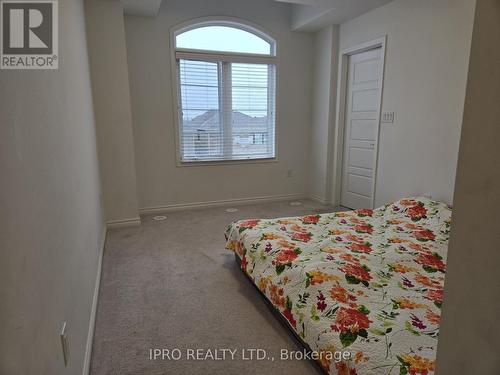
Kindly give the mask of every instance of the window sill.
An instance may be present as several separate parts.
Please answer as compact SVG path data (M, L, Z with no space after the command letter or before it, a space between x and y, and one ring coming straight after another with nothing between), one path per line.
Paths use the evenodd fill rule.
M223 160L189 161L182 161L178 160L176 164L177 167L187 167L210 166L235 165L255 164L274 163L278 161L277 157L270 158L251 159L229 160Z

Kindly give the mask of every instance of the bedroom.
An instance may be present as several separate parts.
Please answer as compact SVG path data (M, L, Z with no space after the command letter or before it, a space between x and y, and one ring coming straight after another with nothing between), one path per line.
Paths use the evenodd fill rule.
M497 165L499 70L500 9L497 0L353 1L337 0L124 0L46 1L52 8L52 55L58 56L56 65L37 70L7 66L6 56L24 56L3 48L1 78L2 261L0 374L290 373L428 374L497 374L500 366L495 319L500 307L493 297L500 292L495 245L498 239L499 179ZM3 46L47 37L30 18L32 12L47 17L44 8L29 8L35 2L2 2ZM29 26L13 28L23 10ZM14 37L14 31L25 30L24 39Z

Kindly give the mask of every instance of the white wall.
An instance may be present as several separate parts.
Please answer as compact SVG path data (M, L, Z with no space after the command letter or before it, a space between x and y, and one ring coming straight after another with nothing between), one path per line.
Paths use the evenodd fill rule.
M458 164L452 226L449 250L443 311L437 355L437 375L469 374L486 375L499 373L500 364L498 340L500 332L498 321L500 314L500 279L498 269L500 258L498 247L500 240L500 218L498 214L500 207L500 150L498 143L500 136L500 51L497 47L500 36L500 2L496 0L477 0L469 73Z
M171 0L163 2L159 15L154 19L130 16L125 16L125 22L135 141L139 207L156 207L176 204L292 194L305 194L307 190L309 138L311 112L312 50L312 37L307 34L290 32L290 5L264 0L249 1L237 0ZM171 87L173 78L171 74L170 31L173 26L185 21L209 15L238 17L255 23L267 30L277 39L279 59L277 93L277 123L278 161L271 163L205 166L177 167L174 134L174 117L176 113ZM286 177L288 168L294 170L291 178Z
M330 200L328 193L329 181L332 177L330 172L331 168L329 147L333 131L335 118L335 114L337 75L336 65L338 46L338 26L329 26L314 34L314 62L312 119L310 133L311 131L311 138L309 188L309 195L319 201L326 202Z
M0 373L12 375L65 374L82 374L95 283L103 231L103 219L101 214L99 178L83 8L82 1L76 0L59 1L60 54L59 71L0 71L0 301ZM59 332L64 321L68 322L71 351L70 367L64 368Z
M385 78L383 93L383 111L395 111L395 124L381 124L378 169L375 206L415 194L430 193L434 199L446 202L452 201L466 82L466 77L472 30L474 1L468 0L398 0L340 25L340 50L387 35ZM338 179L334 182L338 192Z
M123 7L119 0L85 0L85 8L90 62L98 146L106 219L110 223L118 224L122 223L139 224L138 210L134 144L132 122L124 25Z

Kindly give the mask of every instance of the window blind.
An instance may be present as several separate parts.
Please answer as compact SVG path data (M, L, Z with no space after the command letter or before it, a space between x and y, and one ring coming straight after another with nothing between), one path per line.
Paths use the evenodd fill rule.
M223 160L239 160L273 158L275 154L275 66L271 64L178 59L179 77L180 158L184 162Z

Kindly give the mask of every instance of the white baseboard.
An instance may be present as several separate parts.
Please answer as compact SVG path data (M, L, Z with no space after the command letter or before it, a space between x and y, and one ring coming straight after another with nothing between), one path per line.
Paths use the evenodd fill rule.
M107 222L107 228L110 229L114 229L128 227L136 226L141 225L141 221L140 217L136 217L136 218L127 219L110 221Z
M297 199L305 199L305 194L288 194L284 195L280 195L233 199L213 201L198 202L181 204L176 204L161 206L139 208L139 214L148 214L172 212L193 209L220 207L230 205L243 205L290 200Z
M317 195L311 194L307 196L309 197L308 198L315 201L320 203L324 205L328 205L329 203L326 198Z
M102 231L101 238L101 242L99 250L98 259L98 264L93 296L89 326L86 347L85 351L83 371L83 375L88 375L90 371L90 362L91 358L95 324L99 292L101 277L102 263L107 232L106 226L104 226Z

